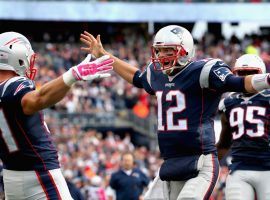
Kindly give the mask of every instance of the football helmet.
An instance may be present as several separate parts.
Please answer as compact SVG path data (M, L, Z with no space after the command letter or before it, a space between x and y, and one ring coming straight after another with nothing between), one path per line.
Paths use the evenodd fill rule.
M0 70L10 70L21 76L25 76L30 79L33 80L36 74L37 70L34 66L36 55L32 49L31 45L29 41L26 37L19 33L13 32L7 32L0 34Z
M151 59L153 63L156 70L162 70L162 71L170 69L174 67L182 67L186 65L191 59L194 55L194 43L193 38L189 31L181 26L174 25L170 25L160 29L155 36L153 42L152 49L152 55ZM173 51L166 55L160 55L160 48L172 49Z
M254 54L245 54L243 55L237 59L233 69L233 73L239 76L243 76L253 74L257 74L266 73L266 68L265 64L262 59L258 56Z

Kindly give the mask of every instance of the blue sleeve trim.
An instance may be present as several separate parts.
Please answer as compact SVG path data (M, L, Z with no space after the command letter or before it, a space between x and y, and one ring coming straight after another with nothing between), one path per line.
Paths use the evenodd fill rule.
M137 70L134 75L133 80L133 84L134 86L139 88L143 88L143 86L142 81L140 76L141 72L140 70Z

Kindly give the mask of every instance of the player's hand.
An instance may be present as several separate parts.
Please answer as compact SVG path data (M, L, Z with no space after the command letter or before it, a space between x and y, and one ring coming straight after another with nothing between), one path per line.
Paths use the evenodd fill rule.
M105 78L110 76L110 73L107 73L113 69L112 65L114 61L114 60L109 57L109 55L106 55L99 58L93 61L89 61L91 60L91 56L90 54L79 64L71 68L65 73L63 75L63 79L66 85L71 86L74 82L83 80L86 81L90 81L99 78Z
M86 31L80 35L80 37L81 42L82 42L87 46L85 47L81 47L81 50L86 51L88 53L93 55L97 58L98 58L104 55L108 54L104 49L102 45L101 38L100 40L100 35L96 36L98 37L96 38L91 34Z

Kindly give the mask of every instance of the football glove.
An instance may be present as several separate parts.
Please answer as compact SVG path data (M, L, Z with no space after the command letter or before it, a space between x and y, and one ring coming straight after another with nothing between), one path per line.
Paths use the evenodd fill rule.
M70 86L77 81L91 81L98 78L105 78L110 76L110 73L107 73L113 69L112 65L114 61L114 60L107 55L101 57L93 61L91 61L92 56L90 55L92 54L88 54L86 58L79 64L78 65L71 68L66 72L63 75L63 79L65 84L69 86Z

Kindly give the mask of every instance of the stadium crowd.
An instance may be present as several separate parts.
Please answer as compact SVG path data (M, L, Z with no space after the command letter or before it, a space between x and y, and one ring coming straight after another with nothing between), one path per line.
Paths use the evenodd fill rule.
M80 124L62 123L60 127L55 125L55 118L52 116L47 116L46 121L52 133L59 152L59 157L65 177L76 185L80 190L85 199L94 200L105 200L115 195L109 187L110 175L118 169L120 165L122 153L128 151L134 152L135 160L137 166L152 179L154 178L162 161L159 156L159 152L154 149L150 150L143 146L134 146L131 141L129 132L123 138L109 130L105 136L94 129L87 130L81 129ZM52 109L59 111L64 111L70 113L89 113L108 112L121 109L132 109L138 100L147 106L151 106L150 97L140 90L126 83L114 73L111 78L93 82L90 84L86 82L75 85L70 94L54 107ZM268 73L270 71L269 38L257 35L247 35L241 40L234 36L230 40L218 39L210 33L206 33L200 40L196 41L196 48L197 54L195 59L199 59L207 57L220 58L232 66L236 58L244 53L252 53L260 55L266 63ZM80 49L80 44L76 43L66 44L62 44L51 43L45 38L48 42L46 45L37 43L32 46L38 54L37 61L37 65L39 69L39 74L36 80L37 88L41 85L55 78L67 70L75 64L80 62L84 56ZM106 44L106 49L109 49L120 58L126 60L136 66L144 68L149 61L150 53L149 49L151 45L141 33L135 32L123 31L123 35L115 40ZM224 199L224 195L223 191L228 168L225 166L221 168L220 178L213 195L213 199L220 200Z

